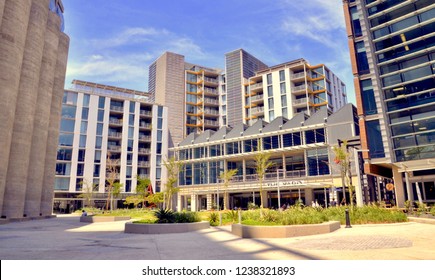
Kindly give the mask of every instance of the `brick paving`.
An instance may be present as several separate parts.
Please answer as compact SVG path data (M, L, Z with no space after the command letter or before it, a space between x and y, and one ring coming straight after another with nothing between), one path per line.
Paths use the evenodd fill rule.
M367 225L355 225L351 228L342 227L336 231L326 234L286 238L244 239L232 234L229 227L214 227L201 231L177 234L156 234L152 235L136 234L124 234L125 221L87 224L79 222L79 216L65 215L57 218L0 224L0 260L7 260L435 260L435 224L427 224L416 222L393 224Z

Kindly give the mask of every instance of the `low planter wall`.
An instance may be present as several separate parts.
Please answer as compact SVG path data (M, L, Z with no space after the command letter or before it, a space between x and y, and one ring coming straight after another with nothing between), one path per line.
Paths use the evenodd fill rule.
M327 222L320 224L294 225L282 226L253 226L238 224L233 224L231 229L233 234L243 238L286 238L291 237L313 235L318 234L329 233L334 231L340 228L340 221L333 221L331 222Z
M80 222L90 223L101 222L109 222L122 221L126 221L131 219L131 217L125 216L94 216L90 215L92 216L84 216L80 217Z
M134 223L130 222L125 224L125 228L124 233L148 234L158 234L177 233L181 233L195 231L209 228L210 226L209 222L205 221L204 222L188 223L182 223L154 224Z

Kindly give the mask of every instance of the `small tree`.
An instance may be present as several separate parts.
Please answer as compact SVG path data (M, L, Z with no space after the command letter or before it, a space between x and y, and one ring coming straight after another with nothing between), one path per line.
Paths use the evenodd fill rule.
M144 209L147 196L149 195L148 188L151 184L151 180L149 178L138 176L136 177L137 179L136 194L140 197L142 204L142 209L143 207Z
M260 211L263 207L264 203L263 190L262 186L263 186L264 177L268 169L273 166L273 162L269 161L271 154L268 152L264 152L262 149L262 143L261 138L258 145L258 152L255 156L255 162L256 172L258 176L260 188Z
M149 204L154 205L157 207L159 206L159 204L163 203L164 199L164 193L160 192L157 193L148 195L146 198L146 200Z
M125 199L124 205L125 205L129 206L127 205L133 204L135 208L137 208L139 204L140 203L142 202L142 198L138 195L133 195L131 196L127 196Z
M178 180L178 176L180 171L183 166L183 162L176 161L176 157L172 157L163 161L163 163L166 168L167 172L167 180L165 185L164 196L165 208L168 209L172 209L172 199L173 195L177 193L180 189L176 187L176 184Z
M83 179L80 183L80 184L82 187L82 193L79 195L77 196L80 198L84 198L84 201L86 201L86 205L88 206L92 206L91 204L93 196L95 186L97 185L93 183L90 183L87 179ZM83 207L85 206L84 204Z
M229 183L232 179L235 174L237 174L238 170L236 169L231 169L229 170L225 170L225 171L220 173L219 179L223 180L224 186L224 210L227 210L227 200L225 199L227 194L227 190Z
M354 186L352 185L351 172L350 157L351 157L350 153L347 148L347 141L343 141L342 145L338 146L332 146L332 150L335 156L334 162L339 165L342 180L343 190L343 199L346 204L346 187L349 191L350 201L351 206L353 206L354 194Z
M106 189L107 197L106 206L106 210L108 210L110 205L111 210L113 210L113 199L116 194L117 188L118 190L118 194L119 194L121 186L120 187L121 184L116 182L119 180L119 174L118 167L120 160L118 159L112 159L110 153L107 154L106 167Z

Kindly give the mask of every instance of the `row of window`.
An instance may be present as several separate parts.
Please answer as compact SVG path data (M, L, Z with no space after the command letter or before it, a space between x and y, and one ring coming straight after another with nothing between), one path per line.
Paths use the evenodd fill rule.
M269 136L263 137L259 139L247 139L249 140L231 142L223 144L211 145L206 147L190 148L181 150L178 152L179 160L183 160L204 158L236 154L258 151L260 149L259 144L262 150L267 150L297 146L304 144L324 143L326 142L325 135L325 129L321 128L322 129L308 130L302 133L303 132L286 133L288 134Z
M309 176L330 175L328 149L326 148L306 150L306 156L301 155L286 157L285 171L300 171L299 176L305 176L306 173ZM203 162L183 165L183 168L179 175L179 185L183 186L207 184L211 184L218 183L220 174L224 171L224 161L212 161L210 162ZM248 176L256 174L255 167L255 161L245 161L245 167L244 169L242 161L236 162L227 161L227 166L228 170L233 169L239 170L236 175L242 176L244 174ZM282 159L271 160L275 163L275 166L282 166ZM305 161L307 162L307 166L305 166Z

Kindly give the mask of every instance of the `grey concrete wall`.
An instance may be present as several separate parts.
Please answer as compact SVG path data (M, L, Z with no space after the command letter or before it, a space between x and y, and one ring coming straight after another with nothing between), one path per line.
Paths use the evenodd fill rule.
M26 191L28 174L29 158L32 140L33 125L33 120L36 107L37 95L34 90L39 87L39 76L44 45L45 32L47 23L48 13L47 7L50 0L44 0L42 1L33 1L31 9L26 41L22 65L20 83L17 97L16 110L12 135L6 182L8 189L6 200L7 216L10 216L9 211L17 211L21 213L17 216L23 217L24 195Z
M148 234L161 234L176 233L180 233L200 230L209 228L210 226L209 222L205 222L189 223L184 223L162 224L150 224L130 223L126 223L124 233Z
M17 219L37 217L42 215L41 198L44 192L45 208L44 216L51 216L54 176L54 162L50 167L52 173L53 183L48 184L51 188L44 189L43 184L46 173L46 162L47 146L51 147L49 153L51 158L55 157L58 134L59 120L63 90L69 40L67 36L61 50L58 54L59 37L63 34L60 30L60 19L56 13L49 11L49 0L8 0L0 2L0 86L2 110L0 110L0 159L4 164L0 164L0 206L1 216L10 219ZM58 85L54 87L55 71ZM51 132L49 139L49 125L52 125ZM52 104L53 99L57 105Z
M50 12L48 18L44 49L40 74L38 93L38 97L36 105L37 109L35 112L30 159L31 164L29 166L28 173L27 190L25 196L25 207L24 212L28 217L35 214L39 215L43 181L44 177L45 161L47 149L47 143L50 115L51 104L53 91L55 70L56 66L60 31L60 18L54 13Z
M0 123L0 163L0 193L0 206L1 216L5 215L3 210L6 193L6 180L12 135L14 118L15 118L15 110L21 74L21 67L23 59L31 4L31 0L16 1L12 0L3 1L3 9L1 21L0 38L0 88L1 98Z
M52 99L50 113L50 119L47 142L47 150L46 154L43 184L41 199L41 206L40 213L44 216L52 213L53 205L53 198L55 178L55 170L59 133L59 129L63 96L66 70L69 45L69 37L64 34L60 34L57 58L55 73Z

